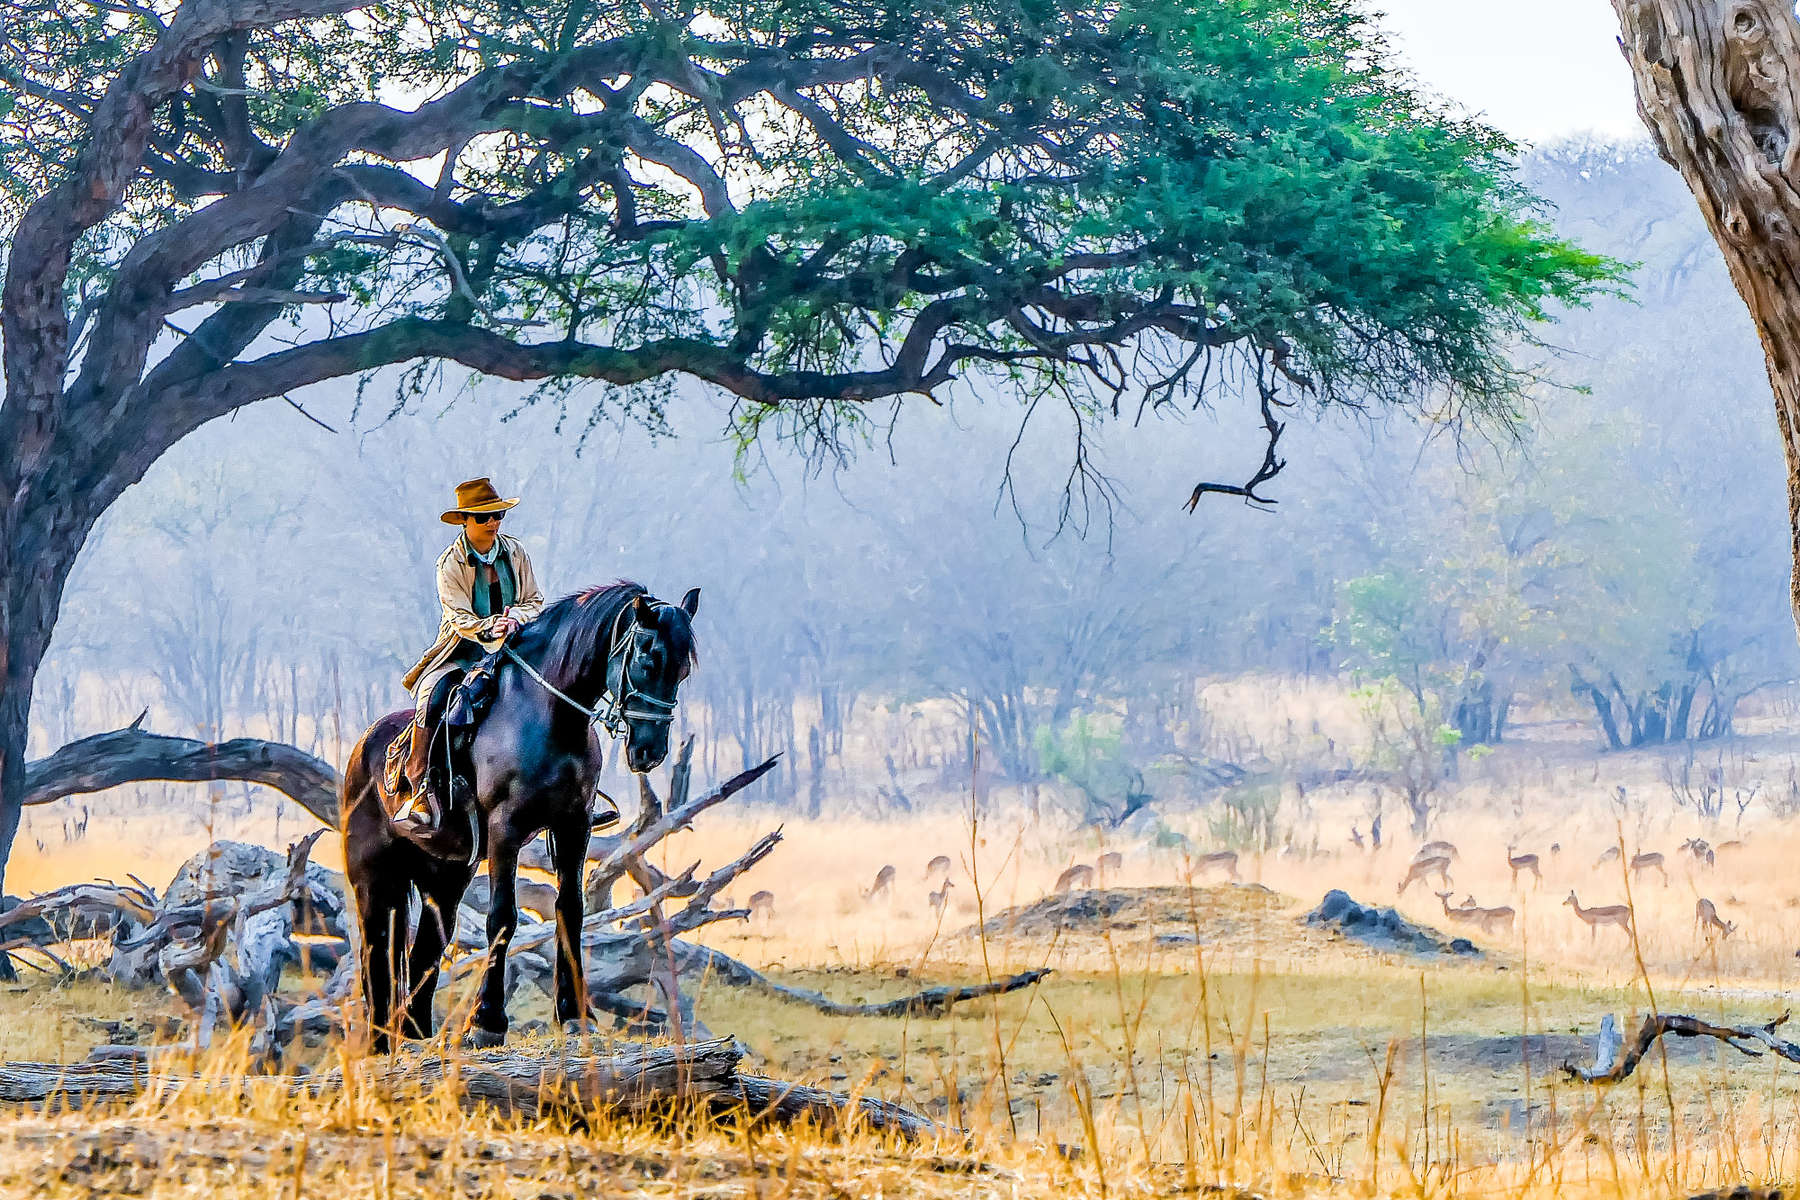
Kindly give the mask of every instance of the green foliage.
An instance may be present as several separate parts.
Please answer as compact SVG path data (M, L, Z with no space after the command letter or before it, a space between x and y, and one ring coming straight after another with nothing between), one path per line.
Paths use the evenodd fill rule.
M1412 834L1423 838L1439 806L1441 789L1453 761L1451 755L1462 743L1462 733L1444 721L1442 707L1433 695L1420 704L1390 678L1353 690L1369 741L1368 767L1386 776L1389 784L1399 793L1409 813Z
M484 212L536 212L522 224L440 221L428 205L400 217L335 182L308 201L337 209L306 254L300 288L341 291L361 321L421 317L645 353L642 367L591 355L565 368L612 378L686 370L717 380L741 364L784 392L783 431L830 439L860 426L844 405L881 392L833 375L905 358L908 334L925 325L946 357L1041 386L1089 374L1113 400L1133 383L1157 402L1207 387L1216 352L1234 346L1326 399L1420 400L1437 388L1458 408L1509 420L1522 377L1507 352L1531 325L1612 285L1619 268L1552 235L1512 173L1513 146L1492 129L1457 117L1390 67L1388 49L1354 0L851 0L718 0L679 8L566 0L413 0L245 32L238 58L220 48L205 76L155 112L158 136L121 209L82 240L71 310L143 236L215 201L241 170L216 130L236 94L257 155L276 155L370 98L408 104L450 95L484 71L495 92L482 128L463 143L447 198ZM19 15L0 36L0 221L6 224L71 171L99 93L178 11L175 0L125 6L9 0ZM259 251L256 240L220 248L211 271L244 265ZM794 75L783 70L856 58L867 70ZM749 405L743 433L752 437L770 418ZM1134 347L1123 359L1090 352L1100 345ZM708 170L723 189L703 206ZM936 386L902 378L890 390Z
M1718 602L1718 577L1702 567L1702 534L1674 479L1619 466L1642 461L1638 431L1624 420L1587 411L1541 412L1514 446L1469 470L1464 462L1436 461L1418 470L1416 499L1373 514L1370 529L1385 567L1339 584L1330 640L1346 665L1378 678L1394 678L1410 692L1420 713L1430 706L1454 720L1458 705L1485 683L1501 689L1566 687L1571 672L1597 682L1627 707L1696 672L1713 672L1725 663L1704 634Z
M1096 728L1095 721L1089 714L1081 713L1072 717L1061 733L1047 726L1040 727L1035 738L1040 762L1046 772L1056 778L1082 783L1095 781L1099 775L1117 775L1116 766L1122 739L1118 731L1103 731Z
M1441 643L1432 624L1430 598L1425 594L1422 575L1414 571L1365 575L1345 581L1339 586L1340 610L1329 633L1348 664L1379 677L1400 680L1416 695L1421 695L1428 678L1435 687L1439 682Z
M1102 729L1091 715L1079 712L1059 731L1044 725L1037 730L1035 741L1039 767L1046 775L1075 789L1082 796L1087 819L1105 819L1124 808L1131 796L1142 789L1143 777L1124 754L1122 737L1118 729Z

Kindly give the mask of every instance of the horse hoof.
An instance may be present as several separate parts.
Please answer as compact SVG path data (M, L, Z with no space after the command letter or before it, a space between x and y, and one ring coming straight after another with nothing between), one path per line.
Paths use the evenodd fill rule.
M473 1050L483 1050L501 1047L504 1043L506 1035L504 1031L497 1032L476 1028L469 1031L464 1040L465 1048Z

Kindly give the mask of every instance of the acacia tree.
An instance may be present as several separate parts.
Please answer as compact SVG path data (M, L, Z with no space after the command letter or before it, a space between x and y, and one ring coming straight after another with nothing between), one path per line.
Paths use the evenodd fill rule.
M1503 413L1519 382L1507 348L1555 303L1579 302L1609 276L1610 265L1548 235L1510 174L1508 142L1412 91L1350 0L728 0L407 0L0 0L0 168L5 390L0 443L0 862L17 827L29 701L72 564L100 514L170 446L208 420L322 381L405 364L403 389L431 386L436 363L514 380L599 381L654 409L656 380L683 373L727 392L742 429L841 437L873 401L940 392L963 374L1055 398L1083 416L1198 397L1229 360L1241 364L1270 436L1268 456L1247 484L1219 488L1253 498L1277 469L1278 406L1299 386L1318 399L1410 403L1439 388L1462 410Z

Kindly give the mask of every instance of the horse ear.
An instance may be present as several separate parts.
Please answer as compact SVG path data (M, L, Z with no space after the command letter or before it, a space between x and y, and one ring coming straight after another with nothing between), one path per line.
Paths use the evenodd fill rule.
M647 595L639 595L634 599L633 611L634 619L639 625L651 626L655 625L654 606Z
M691 618L697 615L700 593L700 588L696 587L687 591L680 602L680 606Z

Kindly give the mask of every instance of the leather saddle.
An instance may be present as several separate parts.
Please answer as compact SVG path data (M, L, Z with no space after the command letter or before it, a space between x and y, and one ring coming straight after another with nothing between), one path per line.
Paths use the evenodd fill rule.
M460 807L472 802L472 771L468 753L475 731L497 697L496 671L500 655L489 654L459 677L450 674L439 684L427 706L425 733L429 743L425 748L415 744L422 730L412 720L388 746L377 790L384 813L392 820L414 795L415 789L429 789L437 799L441 815L440 828L463 823L452 820Z

